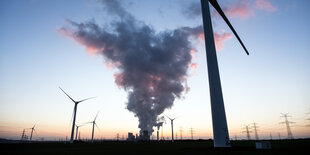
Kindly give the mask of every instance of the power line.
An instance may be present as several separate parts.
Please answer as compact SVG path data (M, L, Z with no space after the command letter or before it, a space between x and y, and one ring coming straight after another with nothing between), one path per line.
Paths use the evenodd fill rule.
M287 118L292 116L288 115L288 113L286 114L281 114L280 118L281 117L282 117L286 120L284 122L280 122L280 124L284 124L285 122L287 130L288 139L293 139L293 135L290 127L290 123L291 124L296 122L292 122L288 121L288 119Z

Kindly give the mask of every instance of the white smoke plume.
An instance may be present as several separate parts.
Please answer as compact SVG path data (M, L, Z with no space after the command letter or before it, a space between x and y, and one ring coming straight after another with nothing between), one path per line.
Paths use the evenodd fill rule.
M105 61L113 64L117 69L115 76L115 82L119 87L124 89L128 94L127 109L135 114L139 121L140 134L146 129L150 135L153 131L153 127L157 127L157 120L159 115L163 113L165 109L172 107L176 98L181 98L183 94L187 89L185 84L187 79L187 73L192 60L191 51L193 48L189 38L198 38L203 31L201 26L193 28L185 27L156 33L152 27L136 19L120 5L119 1L113 0L102 0L101 3L108 14L116 17L114 21L109 24L112 29L108 29L99 25L93 21L85 22L80 23L68 20L69 26L60 28L58 31L78 42L87 48L97 52L104 57Z

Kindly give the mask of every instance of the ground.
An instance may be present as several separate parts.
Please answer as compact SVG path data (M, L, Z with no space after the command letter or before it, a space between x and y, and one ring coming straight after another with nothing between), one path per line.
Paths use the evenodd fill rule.
M166 141L157 142L153 141L149 142L137 142L115 141L98 141L94 143L80 142L81 143L70 144L51 142L47 143L0 143L0 154L85 154L90 153L95 154L106 154L110 155L119 154L133 155L138 154L144 154L148 155L153 154L160 155L167 154L171 155L176 154L189 154L193 155L200 154L206 154L210 155L215 154L239 154L237 155L244 154L248 155L251 154L282 154L280 155L289 154L310 154L310 139L297 139L293 140L270 140L272 149L264 150L259 150L255 149L255 141L247 141L243 140L237 141L232 141L232 147L227 149L228 148L213 148L213 140L192 140L176 141L173 143Z

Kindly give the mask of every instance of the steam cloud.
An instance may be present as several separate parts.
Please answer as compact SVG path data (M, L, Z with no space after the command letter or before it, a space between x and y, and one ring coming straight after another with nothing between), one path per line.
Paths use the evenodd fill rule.
M188 76L187 72L191 64L192 57L191 52L193 48L190 42L190 38L198 38L203 30L201 26L192 28L188 27L184 27L173 30L156 33L153 28L137 20L128 12L115 0L102 0L103 7L111 16L115 16L116 20L110 23L111 29L101 27L93 21L79 23L68 20L70 27L62 27L57 31L71 38L86 47L87 51L95 51L103 56L105 60L116 67L118 71L114 75L116 84L128 92L128 96L127 109L135 114L139 121L140 135L146 129L151 135L153 128L159 125L157 121L159 115L163 113L165 109L172 107L175 99L182 97L183 93L188 90L186 82Z

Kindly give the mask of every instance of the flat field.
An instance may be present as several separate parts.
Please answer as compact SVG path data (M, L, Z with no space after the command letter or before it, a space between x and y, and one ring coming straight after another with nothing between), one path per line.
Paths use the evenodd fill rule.
M103 141L92 143L83 143L83 142L72 144L58 143L54 142L46 143L48 142L42 143L37 142L35 143L4 143L0 144L0 154L105 154L109 155L120 154L133 155L138 154L153 155L162 155L167 154L171 155L176 154L192 155L201 154L211 155L215 154L219 155L224 154L233 154L240 155L244 154L248 155L265 154L282 154L280 155L289 154L310 154L310 139L296 139L292 140L268 140L271 144L272 149L260 150L255 149L255 141L247 141L243 140L237 141L232 141L232 148L212 148L213 142L212 140L192 140L176 141L173 143L166 141L154 142L156 141L144 142L137 142L115 141Z

